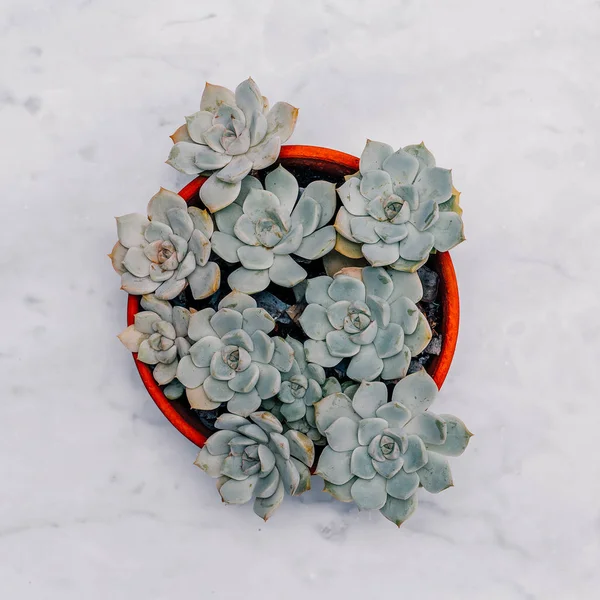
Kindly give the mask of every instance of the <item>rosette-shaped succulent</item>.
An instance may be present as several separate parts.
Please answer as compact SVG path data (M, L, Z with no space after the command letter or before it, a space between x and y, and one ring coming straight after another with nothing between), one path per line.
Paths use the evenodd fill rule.
M288 431L283 434L282 424L270 412L260 411L248 415L250 420L231 414L223 414L216 420L215 427L221 430L210 437L198 455L195 464L211 476L218 479L217 488L224 502L231 504L243 504L254 498L254 512L266 521L282 502L285 492L294 495L299 495L310 488L310 469L314 460L314 445L308 437L297 431Z
M315 444L324 444L325 440L316 427L314 408L314 404L326 395L342 391L341 385L335 377L327 377L322 366L312 363L308 363L305 358L303 344L289 336L285 339L294 350L294 359L291 370L282 374L282 382L280 391L277 397L264 401L262 407L270 411L283 422L285 427L305 433Z
M206 298L216 291L220 284L220 270L217 264L208 261L211 250L210 239L215 227L208 212L195 207L188 207L182 196L162 188L148 203L148 217L137 213L117 217L118 241L110 255L115 270L121 274L122 289L130 294L139 295L154 293L157 298L167 300L173 299L189 285L195 299Z
M328 445L321 454L316 471L326 482L325 490L341 501L354 501L360 509L377 509L387 518L399 526L413 513L417 505L417 488L421 485L427 492L438 493L453 485L450 469L446 456L458 456L463 453L472 435L458 418L451 415L437 415L428 410L438 393L435 383L423 369L407 377L396 385L389 403L387 388L383 382L363 382L350 400L345 394L331 394L316 404L316 421L320 431L327 437Z
M188 330L188 337L195 342L189 349L189 355L180 359L177 371L177 379L185 386L188 399L193 409L212 410L227 402L228 411L237 415L248 416L259 408L262 400L273 397L279 392L281 384L281 373L292 369L294 354L292 347L281 337L269 337L269 333L275 328L275 322L266 310L258 307L253 297L237 292L232 292L220 301L217 312L211 308L206 308L191 315Z
M154 295L142 296L141 302L142 308L147 309L136 314L134 318L134 324L130 325L118 336L121 342L132 352L138 353L137 359L149 365L156 365L153 371L154 379L161 385L167 385L163 393L170 399L175 399L183 395L184 387L175 379L179 360L189 354L190 342L187 336L191 313L188 309L178 306L172 306L169 302L157 299Z
M232 272L228 279L230 288L247 293L263 291L271 282L284 287L292 287L306 278L308 273L289 255L294 254L304 259L315 260L322 257L334 248L336 237L335 228L327 225L334 215L336 204L334 184L323 181L316 181L308 184L298 201L298 183L292 174L280 166L267 175L264 189L258 180L250 176L243 181L244 189L235 202L215 215L218 230L213 234L212 247L214 252L229 263L241 262L242 266Z
M171 136L175 144L170 153L167 163L185 174L196 174L207 171L215 171L201 189L200 197L210 211L215 212L232 203L240 191L240 182L253 169L263 169L273 164L278 158L281 146L291 135L295 127L298 109L284 102L277 102L270 111L267 99L263 97L255 82L251 78L239 84L234 93L226 88L206 83L200 105L200 111L186 118L187 124L181 127Z
M422 299L422 287L418 274L389 271L382 268L367 267L351 270L361 278L345 274L343 269L333 277L322 276L311 279L307 282L305 297L307 305L299 320L301 327L310 339L304 342L306 360L324 367L334 367L345 358L352 357L347 368L347 376L356 381L371 381L379 377L386 380L397 379L405 376L412 357L422 352L433 336L426 318L419 310L415 303Z
M453 188L451 171L436 167L434 157L423 144L408 146L395 152L391 146L369 140L360 158L360 173L350 178L337 190L343 204L336 217L335 228L342 237L351 242L362 245L362 255L374 266L388 266L403 271L416 271L427 259L432 249L445 252L464 240L462 211L458 205L459 193ZM336 248L348 256L360 256L351 245L341 242Z

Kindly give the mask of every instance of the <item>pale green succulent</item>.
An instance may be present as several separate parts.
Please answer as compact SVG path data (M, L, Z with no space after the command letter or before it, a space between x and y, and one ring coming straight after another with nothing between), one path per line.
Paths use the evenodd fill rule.
M307 362L305 358L303 344L289 336L285 339L294 350L294 359L291 370L282 374L282 382L280 391L277 397L264 401L262 407L269 410L289 428L304 433L316 444L323 444L325 440L316 427L314 409L313 405L323 397L330 394L342 391L342 387L335 377L327 377L324 369L319 365Z
M253 169L263 169L273 164L278 158L281 146L291 135L295 127L298 109L284 102L277 102L270 111L267 99L263 97L255 82L250 78L237 86L235 93L226 88L207 83L200 104L200 111L186 118L187 123L181 127L171 136L175 144L170 153L167 163L184 173L193 175L208 171L215 171L200 190L200 197L210 211L215 212L231 204L239 193L242 179Z
M258 307L255 299L243 293L232 292L220 301L217 312L211 308L206 308L191 315L188 330L188 337L195 342L189 349L189 355L180 359L177 371L177 379L185 386L188 399L193 409L212 410L225 403L229 412L246 417L258 409L262 400L275 396L281 388L281 373L289 371L292 367L294 356L293 348L281 337L269 337L269 333L275 328L275 322L268 312Z
M254 498L254 512L266 521L280 505L286 492L291 495L299 495L310 488L310 471L315 455L313 443L308 437L297 431L283 431L282 423L269 412L261 411L248 415L250 420L231 414L223 414L216 421L215 426L219 431L210 436L194 463L211 476L218 479L217 488L224 502L231 504L243 504Z
M334 184L323 181L316 181L308 184L298 201L299 186L293 175L280 166L266 176L265 190L256 178L249 176L242 182L243 187L235 202L215 215L218 231L214 232L212 240L213 251L229 263L242 263L228 278L230 288L247 293L254 293L266 289L271 282L284 287L292 287L305 279L308 273L289 255L294 254L304 259L315 260L322 257L334 248L336 237L335 228L327 225L334 215L336 204Z
M118 337L125 347L138 354L137 359L148 365L156 365L153 371L153 378L161 385L167 385L163 393L170 399L175 399L183 395L184 387L176 378L179 360L189 354L190 344L188 337L188 326L191 315L189 310L180 306L173 306L167 301L158 299L153 295L146 295L141 298L141 305L145 310L137 313L134 318L134 323L126 328Z
M182 196L162 188L148 203L148 217L137 213L128 214L117 218L118 241L110 255L114 268L121 276L121 288L129 294L142 295L153 293L158 299L172 300L189 285L194 299L203 299L213 294L220 286L220 270L217 264L209 261L211 250L210 239L215 227L208 212L195 207L188 207Z
M301 327L310 339L304 342L306 360L328 368L338 365L344 358L351 357L347 370L347 376L356 381L371 381L379 377L385 380L398 379L406 375L412 357L422 352L431 339L432 333L426 318L419 310L415 303L421 299L423 291L418 275L372 267L366 267L358 271L361 279L340 272L332 278L327 276L316 277L307 282L305 297L307 305L299 320Z
M387 266L402 271L414 271L424 264L432 250L447 251L464 240L462 211L458 205L458 192L453 188L451 171L436 167L434 157L423 144L408 146L395 152L391 146L369 140L361 156L359 174L348 179L337 191L343 204L336 217L335 228L342 237L357 244L362 244L362 254L372 266ZM340 251L344 251L345 246L339 245Z
M450 468L446 456L458 456L463 453L472 435L461 420L451 415L438 415L428 411L438 392L435 382L422 370L404 378L394 387L390 403L386 385L381 382L363 382L351 399L343 394L334 394L326 397L315 405L317 427L326 436L328 442L319 459L316 471L326 482L325 489L339 500L346 502L354 501L359 509L375 509L399 526L411 516L417 505L417 490L419 486L432 493L438 493L453 485Z

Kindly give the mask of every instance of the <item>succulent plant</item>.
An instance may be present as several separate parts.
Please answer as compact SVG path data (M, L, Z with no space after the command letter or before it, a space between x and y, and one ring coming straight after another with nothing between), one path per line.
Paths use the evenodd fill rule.
M294 359L291 370L282 374L282 382L279 394L275 397L264 401L262 407L270 411L283 422L284 427L305 433L315 444L325 444L325 439L318 430L316 426L314 411L314 404L326 395L342 391L341 385L335 377L327 377L322 366L312 363L308 363L305 358L303 344L289 335L286 340L294 350Z
M274 396L279 392L281 384L281 373L292 369L294 354L292 347L281 337L269 337L269 333L275 328L275 322L266 310L257 307L256 300L250 296L234 291L222 299L218 306L218 312L211 308L206 308L191 315L187 335L194 343L189 350L189 355L180 359L177 371L177 379L185 386L188 399L193 409L212 410L225 403L229 412L245 417L256 411L263 400Z
M228 279L230 288L247 293L263 291L271 282L284 287L292 287L307 278L307 272L291 258L290 253L305 259L314 260L326 255L335 246L336 234L333 226L327 226L334 214L336 205L334 184L323 181L316 181L308 184L298 201L298 183L291 173L280 166L266 176L265 190L256 178L249 176L242 183L243 187L235 202L215 215L217 227L212 239L212 247L214 252L229 263L241 262L242 266L232 272Z
M430 493L438 493L453 485L450 469L446 456L458 456L463 453L472 435L461 420L451 415L438 415L428 411L438 392L435 381L422 369L400 381L394 388L389 403L387 387L383 382L363 382L350 400L346 394L332 394L315 404L317 427L326 436L328 442L319 459L316 471L326 482L325 489L339 500L346 502L354 501L360 509L377 509L388 519L400 526L414 511L417 505L417 488L421 486Z
M218 479L217 488L224 502L231 504L243 504L254 498L254 512L266 521L279 506L286 492L291 495L299 495L310 488L310 469L314 460L314 445L308 437L297 431L288 431L283 434L282 424L270 412L260 411L248 415L251 420L232 414L222 414L214 424L219 431L210 436L194 463L211 476Z
M190 343L188 337L188 326L192 312L182 306L173 306L167 301L161 300L152 295L142 296L141 304L146 310L137 313L134 318L134 323L126 328L118 337L123 344L132 352L138 353L138 360L149 365L156 365L153 371L154 379L161 385L169 384L165 390L165 395L170 399L175 399L183 395L184 387L176 379L177 368L180 359L189 354Z
M162 188L148 203L148 217L137 213L128 214L117 218L118 241L110 255L115 270L121 275L122 289L130 294L139 295L154 294L157 298L165 300L173 299L189 285L195 299L206 298L216 291L220 284L220 270L218 265L208 261L211 250L210 239L215 227L208 212L195 207L188 207L182 196Z
M175 145L171 150L167 163L183 173L192 174L215 171L201 189L200 197L210 211L215 212L231 204L239 193L242 179L253 169L263 169L274 163L278 158L281 146L291 135L295 127L298 109L284 102L278 102L269 111L269 104L253 80L250 78L237 86L235 93L226 88L207 83L200 102L200 111L186 118L186 125L181 126L171 137Z
M368 140L361 156L359 173L349 178L337 191L343 204L336 217L335 228L342 237L353 244L341 241L336 247L340 252L349 256L357 257L355 244L362 244L361 253L373 266L390 266L394 269L413 272L425 263L432 249L445 252L464 240L462 212L458 204L459 193L453 188L451 171L436 167L434 157L423 144L408 146L395 152L390 145Z
M347 357L352 357L347 368L347 376L356 381L371 381L379 377L385 380L398 379L406 375L412 357L422 352L433 336L427 320L415 304L422 298L422 286L418 275L372 267L360 269L350 269L351 275L342 270L333 277L322 276L311 279L307 282L305 293L306 307L299 320L301 327L310 339L304 342L306 360L326 368L334 367Z

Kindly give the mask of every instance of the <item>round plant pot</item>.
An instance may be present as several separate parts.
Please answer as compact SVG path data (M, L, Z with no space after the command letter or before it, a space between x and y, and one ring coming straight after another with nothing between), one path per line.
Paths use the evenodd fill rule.
M452 261L448 252L433 254L426 265L438 272L439 278L438 300L441 305L442 315L441 327L442 343L441 353L432 359L426 369L439 387L441 388L451 365L457 341L459 326L459 297L456 277ZM317 172L325 179L343 180L344 176L359 171L359 158L342 152L320 147L296 145L282 146L278 162L293 173L305 169ZM133 357L143 383L160 410L178 431L201 448L212 433L200 420L189 406L185 395L174 401L167 399L160 387L156 382L148 365L139 361L135 352ZM182 189L179 193L187 203L197 201L199 190L207 177L198 177ZM127 309L127 325L133 324L135 314L140 311L140 296L129 295Z

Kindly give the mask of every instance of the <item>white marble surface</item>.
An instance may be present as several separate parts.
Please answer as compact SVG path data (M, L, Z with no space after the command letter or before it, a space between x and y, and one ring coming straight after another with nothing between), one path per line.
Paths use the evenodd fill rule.
M183 0L1 0L0 5L0 130L2 341L0 352L0 597L20 600L171 599L183 596L218 599L376 598L385 592L402 597L460 599L597 599L600 556L599 362L598 261L600 130L600 1L373 0L194 2ZM247 507L224 507L211 480L191 465L196 451L158 412L139 380L130 356L114 337L124 325L126 299L106 257L116 237L113 216L142 209L160 184L177 189L186 181L164 165L172 130L197 106L204 80L233 86L251 74L270 98L287 100L302 109L293 142L327 146L358 154L367 137L400 145L426 140L442 166L452 166L465 208L468 241L453 252L462 294L463 319L456 358L440 399L444 412L459 414L476 434L466 455L453 461L456 487L438 496L425 496L416 515L399 531L384 519L332 501L318 491L286 503L266 526Z

